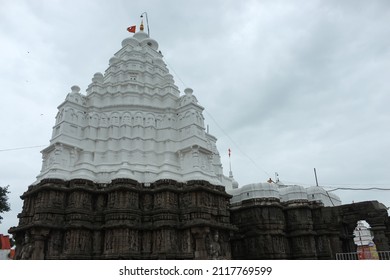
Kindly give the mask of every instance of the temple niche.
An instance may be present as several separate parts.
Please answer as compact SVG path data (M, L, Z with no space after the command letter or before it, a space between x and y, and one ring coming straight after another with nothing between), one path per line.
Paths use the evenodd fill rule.
M42 167L35 181L22 196L23 210L18 216L19 224L9 230L16 242L16 259L205 259L216 260L239 259L334 259L337 253L357 251L353 240L353 233L357 220L366 220L370 223L377 251L389 250L390 224L386 208L376 201L343 205L337 196L327 193L320 187L287 186L277 182L251 184L239 188L232 174L224 175L215 137L204 128L203 109L191 88L180 92L164 62L157 42L142 30L122 41L122 47L109 61L109 65L104 74L97 72L83 95L75 85L59 106L50 143L42 152Z

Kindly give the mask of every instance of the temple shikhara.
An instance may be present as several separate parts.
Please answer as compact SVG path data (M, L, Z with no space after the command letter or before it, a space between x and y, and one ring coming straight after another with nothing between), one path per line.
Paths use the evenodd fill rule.
M239 186L231 174L224 176L216 138L205 129L203 111L192 89L188 88L180 92L164 61L157 42L144 32L142 24L140 31L122 41L122 47L109 61L109 65L104 74L96 72L84 95L78 86L72 86L63 103L59 105L50 143L42 152L42 168L35 181L21 197L25 203L19 217L19 225L10 229L16 241L16 259L334 259L336 254L356 250L353 233L358 220L367 220L370 224L377 251L389 251L390 223L386 207L377 201L372 201L343 205L338 197L318 186L308 187L286 185L278 180Z

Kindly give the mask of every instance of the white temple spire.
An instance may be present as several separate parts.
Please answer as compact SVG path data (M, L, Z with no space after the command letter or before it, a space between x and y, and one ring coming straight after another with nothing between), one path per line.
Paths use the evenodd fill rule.
M87 179L101 183L106 183L118 178L128 178L147 184L162 179L170 179L180 182L192 180L204 180L216 185L222 185L231 188L231 179L223 175L221 160L216 145L217 138L205 132L203 112L204 108L199 105L192 89L186 88L182 96L158 50L159 44L143 32L143 22L141 22L141 31L122 41L122 47L109 61L109 65L104 74L98 72L94 75L85 95L80 93L80 88L75 86L60 106L49 147L42 151L43 161L41 173L37 176L37 182L46 178L54 178L67 180L76 179Z

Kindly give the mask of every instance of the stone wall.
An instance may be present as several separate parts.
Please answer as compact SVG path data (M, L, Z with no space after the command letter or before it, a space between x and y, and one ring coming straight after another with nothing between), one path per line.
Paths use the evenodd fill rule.
M278 199L262 199L251 199L231 206L231 219L233 224L239 228L232 238L232 259L335 259L337 253L356 252L356 246L353 241L353 232L359 220L365 220L369 223L374 234L374 241L379 251L389 251L390 231L390 220L385 206L375 201L370 201L332 207L324 207L320 204L315 202L299 201L292 201L288 203L280 203Z
M356 246L353 241L353 232L358 220L365 220L370 224L378 251L390 251L390 220L385 206L375 201L370 201L332 207L324 207L321 203L298 200L281 203L277 198L256 198L229 205L230 197L221 186L212 185L205 181L190 181L182 184L172 180L160 180L148 186L129 179L118 179L109 184L97 184L87 180L64 181L55 179L45 179L40 183L30 187L22 196L24 203L18 227L9 229L16 241L16 259L23 259L335 259L337 253L356 252Z
M224 187L212 185L204 181L191 181L183 184L170 180L160 180L148 186L129 179L118 179L109 184L96 184L87 180L79 180L65 181L53 179L45 179L40 183L30 187L22 197L24 204L18 227L10 229L10 233L14 234L17 245L16 259L227 259L231 259L230 238L231 233L235 228L230 223L229 202L230 196L224 191Z
M232 253L234 259L283 259L287 258L288 250L288 245L286 237L286 220L282 205L276 199L253 199L244 201L239 207L231 207L231 220L233 224L237 226L239 230L232 238Z

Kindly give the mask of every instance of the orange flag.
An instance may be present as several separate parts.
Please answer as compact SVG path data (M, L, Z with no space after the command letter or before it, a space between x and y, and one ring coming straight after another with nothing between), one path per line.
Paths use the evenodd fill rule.
M127 31L133 33L137 32L136 31L136 26L134 25L135 26L131 26L127 28Z

